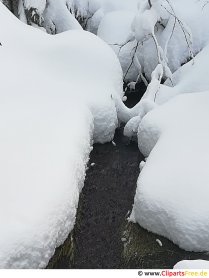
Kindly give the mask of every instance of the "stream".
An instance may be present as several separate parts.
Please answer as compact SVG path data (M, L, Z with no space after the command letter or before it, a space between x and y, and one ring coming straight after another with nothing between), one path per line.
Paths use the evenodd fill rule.
M143 158L142 154L140 153L136 142L131 142L124 136L122 127L116 130L113 142L102 144L95 144L91 154L84 186L80 196L75 226L73 231L63 245L57 249L54 256L49 263L48 268L69 269L67 268L80 269L103 269L136 268L141 269L145 268L154 269L152 268L163 269L172 268L179 261L185 259L209 259L209 254L189 252L184 251L167 239L146 231L137 224L129 223L127 219L133 205L137 179L139 174L139 165ZM141 88L138 92L133 93L128 97L127 106L132 107L137 103L143 94L145 88ZM159 244L159 239L162 244Z

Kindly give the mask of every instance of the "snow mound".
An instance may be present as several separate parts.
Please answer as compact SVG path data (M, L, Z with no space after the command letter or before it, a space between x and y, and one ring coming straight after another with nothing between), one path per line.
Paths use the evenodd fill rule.
M209 98L209 91L193 94L183 94L166 103L158 107L146 114L139 125L138 134L138 142L141 152L148 157L137 182L137 189L131 219L137 222L143 227L150 231L166 237L182 248L189 251L209 251L209 224L208 220L209 208L208 198L209 190L209 171L208 167L209 163L209 150L208 146L209 138L209 128L208 124L209 112L208 108Z
M0 268L44 268L52 256L56 247L64 241L74 225L79 194L84 182L86 165L91 150L92 138L97 142L111 141L118 123L116 110L113 98L114 94L122 98L122 70L114 53L107 45L94 35L84 31L70 31L55 36L51 36L37 29L28 26L16 19L0 2L0 40L2 44L0 51L1 66L0 71L0 82L1 86L0 97L0 167L1 171L0 180L0 202L1 206L0 215Z
M209 269L209 261L201 260L185 260L178 262L174 267L174 269Z

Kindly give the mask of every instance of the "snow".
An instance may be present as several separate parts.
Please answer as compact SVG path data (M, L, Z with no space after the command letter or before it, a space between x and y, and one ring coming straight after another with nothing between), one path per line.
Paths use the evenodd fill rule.
M161 248L163 245L161 240L157 239L156 240L156 241Z
M174 267L174 269L209 269L209 261L199 260L185 260L178 262Z
M148 157L137 182L137 189L135 197L133 209L130 219L150 231L166 237L182 248L188 251L209 251L209 224L207 218L209 212L208 195L209 171L208 173L209 157L208 145L209 139L209 131L208 124L209 112L208 108L209 92L187 94L182 94L176 97L146 114L139 125L138 132L138 140L139 148L144 155Z
M39 28L43 25L47 32L51 34L55 34L74 29L78 29L82 28L96 34L99 25L104 15L110 12L118 10L132 10L132 11L136 9L138 0L132 0L128 2L124 0L123 1L119 0L113 2L112 0L58 0L60 1L52 0L32 0L19 0L18 16L22 21L31 25ZM29 11L32 12L32 16L27 14ZM37 21L38 17L40 20Z
M183 93L192 93L204 91L209 89L209 81L207 73L208 66L209 46L208 44L203 50L199 52L195 58L194 63L191 61L181 67L173 74L172 78L173 86L170 83L168 79L165 84L166 85L162 85L156 99L156 103L160 104L177 95Z
M115 142L113 141L112 140L112 144L115 148L117 146Z
M122 10L127 11L132 11L136 10L139 0L131 0L127 2L126 0L117 0L111 1L113 0L99 0L100 6L103 9L105 13L106 14L110 12ZM93 0L89 0L91 1Z
M37 9L40 14L43 13L44 10L46 6L46 0L24 0L24 7L29 10L31 8Z
M92 34L81 30L72 30L59 35L51 36L39 30L26 25L14 17L0 2L0 38L2 45L0 49L1 66L0 71L0 130L0 167L1 171L0 180L0 227L0 268L44 268L54 253L56 247L62 244L74 226L79 194L84 182L86 166L93 141L98 142L112 141L118 122L116 110L113 98L116 94L122 100L122 70L115 54L104 42Z
M116 98L116 105L120 121L125 122L124 135L133 138L137 137L139 148L146 158L146 163L141 163L133 209L130 219L152 232L166 237L182 248L189 251L209 251L209 244L207 244L209 238L207 217L209 210L207 199L208 192L207 185L209 180L208 169L208 145L209 133L207 121L209 117L207 109L209 84L207 75L208 69L209 46L207 42L207 35L202 37L202 41L195 39L193 45L194 51L200 51L194 59L181 67L162 85L160 83L166 70L166 60L160 61L153 71L151 63L145 53L142 54L146 62L150 62L149 67L151 73L151 81L141 101L131 109L126 108L120 99ZM158 34L156 34L156 45L161 52L161 41ZM194 36L194 29L190 27L195 25L196 30L201 26L195 21L189 25ZM185 12L184 19L191 21L191 14ZM181 60L181 55L177 52L173 57ZM177 0L175 4L175 9L179 8ZM149 32L154 32L150 30L144 35L147 36ZM152 56L151 48L148 53ZM202 13L209 12L205 9ZM179 42L183 41L179 37ZM147 7L143 8L146 12ZM169 57L169 48L167 53Z
M148 230L168 238L185 250L192 251L209 251L209 226L207 216L209 212L209 206L207 201L209 176L208 171L209 158L208 147L209 137L208 120L209 83L208 79L209 35L208 23L209 5L204 6L205 1L187 0L152 0L152 6L145 0L47 0L20 0L19 5L19 19L50 34L59 34L52 37L43 32L31 28L21 23L0 4L0 41L1 80L0 107L0 146L1 156L0 161L1 173L0 200L1 205L0 220L2 229L0 233L0 268L41 268L46 266L56 247L61 244L73 228L79 196L85 176L86 166L93 142L116 144L113 140L115 130L121 122L125 123L124 135L133 138L137 138L140 150L146 158L139 166L140 172L134 204L130 220L137 222ZM151 80L141 101L134 107L130 109L125 106L122 85L122 74L130 89L135 89L136 82ZM99 37L83 31L85 28ZM162 243L158 238L156 241L161 247ZM168 80L162 85L163 78ZM30 19L27 12L32 12ZM194 266L201 264L199 260Z
M123 44L128 40L129 33L131 32L131 28L132 22L134 18L134 12L130 11L118 10L120 11L115 11L107 13L102 19L98 29L97 35L109 44L113 48L115 52L118 56L124 72L125 73L131 62L131 56L132 52L131 49L135 46L134 42L130 42L126 45ZM127 79L128 78L131 80L136 80L137 77L136 66L133 64L129 71ZM120 46L125 45L122 47Z
M209 38L209 32L207 26L209 11L208 5L203 8L201 1L189 0L177 1L170 0L170 6L166 0L159 0L154 2L151 9L146 1L140 0L137 8L132 9L112 10L106 13L99 26L98 35L113 47L119 58L127 81L136 81L139 74L144 73L150 80L152 72L156 67L158 63L158 57L156 49L156 41L159 47L158 51L167 67L165 74L170 75L169 69L174 72L194 54L198 53L202 48L206 46ZM137 66L135 61L127 74L127 70L132 60L137 41L140 43L134 56L138 58L140 69ZM124 45L121 50L114 44ZM155 34L155 42L153 39ZM185 8L189 6L189 9ZM143 40L143 46L141 43ZM162 52L164 52L163 58Z
M75 18L66 7L66 3L64 1L50 0L43 14L44 20L44 26L47 32L50 33L55 34L70 30L74 30L74 29L78 30L83 28L81 26Z

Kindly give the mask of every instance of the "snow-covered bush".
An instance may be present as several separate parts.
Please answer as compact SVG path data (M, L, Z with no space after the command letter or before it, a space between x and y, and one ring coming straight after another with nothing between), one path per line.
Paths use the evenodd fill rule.
M170 71L173 72L178 69L181 65L189 60L205 46L209 37L209 31L207 27L207 23L209 12L207 5L203 10L201 3L194 0L190 1L186 0L156 0L151 1L151 7L147 0L138 0L138 9L135 11L126 11L122 13L114 12L105 15L99 27L98 35L111 45L118 55L122 65L125 79L131 81L135 81L139 80L140 74L143 81L143 74L150 81L152 71L153 71L159 62L164 66L164 77L170 77ZM114 38L112 32L108 32L108 30L114 30ZM189 14L185 7L189 6Z
M129 1L123 0L119 1L105 0L62 0L58 1L54 0L38 0L34 1L30 0L3 0L14 13L14 6L13 2L18 2L18 13L21 20L31 25L42 27L49 33L54 34L62 32L71 29L84 29L89 31L95 33L113 47L120 60L124 73L124 79L131 82L133 88L134 82L150 80L152 72L159 62L163 65L164 71L164 78L171 77L171 73L178 69L181 65L189 60L205 46L209 37L209 31L207 27L207 21L209 14L209 5L204 5L205 1L187 0L154 0L150 1L146 0L133 0ZM189 6L189 14L184 7Z
M48 33L60 33L67 30L72 29L77 29L82 27L85 30L90 29L90 24L91 20L96 12L100 7L99 0L81 0L83 1L75 0L62 0L58 1L54 0L48 0L45 10L43 14L44 22L43 26L45 27Z
M94 31L94 27L97 30L101 18L97 16L101 13L97 12L101 7L104 1L104 0L59 0L60 1L52 0L11 0L1 0L19 19L28 24L39 28L44 27L48 33L54 34L58 33L72 29L76 29L81 28L90 30Z

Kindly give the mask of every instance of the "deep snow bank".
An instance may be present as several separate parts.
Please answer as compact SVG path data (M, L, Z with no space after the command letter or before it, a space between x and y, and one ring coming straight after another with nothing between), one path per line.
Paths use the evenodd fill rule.
M183 94L151 111L144 117L139 126L138 132L139 148L146 157L148 156L146 163L138 179L137 188L131 219L135 221L148 230L166 237L171 240L182 248L189 251L209 251L209 227L208 216L209 212L208 197L209 170L208 172L209 158L208 148L209 136L208 120L209 116L208 104L209 102L209 93L207 92L192 94Z
M0 205L0 268L40 268L46 266L56 247L61 244L73 227L74 223L79 194L82 187L85 175L85 168L91 148L91 142L92 136L96 142L104 142L112 140L117 123L117 115L112 96L116 94L122 97L122 77L120 65L111 49L95 36L83 31L71 31L55 36L50 36L43 32L25 25L17 19L0 3L0 40L2 44L0 48L0 59L1 63L0 74L0 153Z
M147 162L141 165L142 171L139 177L132 215L131 219L151 231L167 237L184 249L191 251L208 251L209 247L207 243L209 238L207 217L209 208L207 204L208 164L208 107L209 83L207 74L209 51L208 44L194 59L175 72L172 77L173 88L168 80L164 85L160 85L162 74L162 66L158 65L152 75L152 79L142 100L132 109L126 109L120 100L118 105L119 117L127 123L123 132L128 137L137 136L140 150L147 157Z

